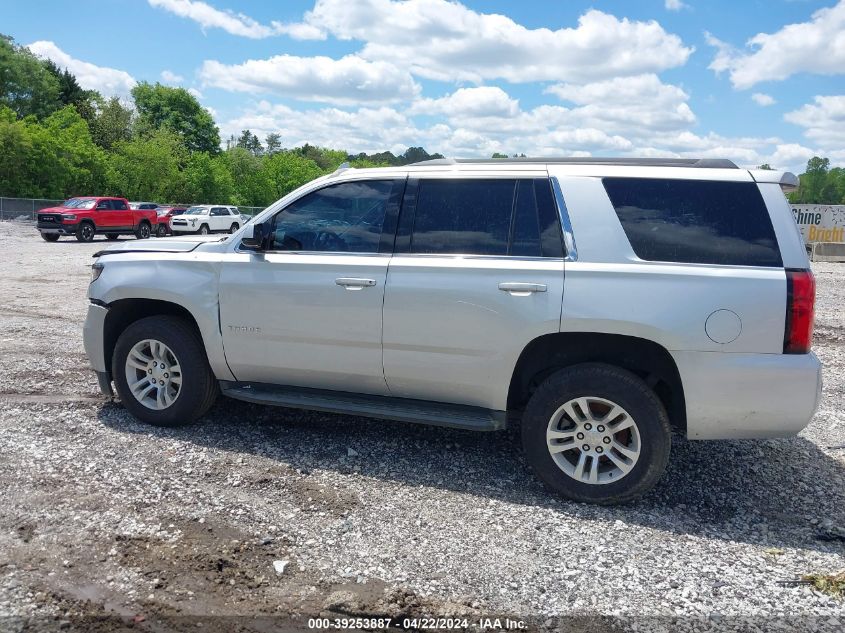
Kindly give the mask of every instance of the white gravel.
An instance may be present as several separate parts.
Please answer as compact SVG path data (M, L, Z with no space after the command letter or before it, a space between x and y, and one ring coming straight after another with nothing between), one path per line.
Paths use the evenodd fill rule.
M824 400L812 424L795 439L692 443L676 437L667 474L647 498L626 507L600 508L558 501L531 478L509 434L481 434L255 406L221 399L206 420L186 428L166 430L140 425L118 406L102 403L82 350L81 335L91 254L105 243L41 242L30 225L0 223L0 247L4 264L0 290L0 628L77 626L93 613L171 622L154 630L175 630L174 614L313 615L359 599L361 611L388 610L413 601L417 613L443 614L463 609L474 617L488 614L528 619L530 626L566 630L843 630L845 603L806 587L777 584L811 572L833 573L845 568L845 543L816 538L825 525L845 526L845 447L845 418L845 264L815 264L818 286L816 352L825 364ZM280 577L272 569L278 560L291 561Z

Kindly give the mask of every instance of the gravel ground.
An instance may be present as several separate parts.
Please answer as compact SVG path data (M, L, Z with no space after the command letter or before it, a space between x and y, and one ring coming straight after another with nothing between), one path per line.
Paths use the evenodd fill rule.
M668 471L656 489L641 501L625 507L599 508L555 500L529 475L510 434L480 434L249 405L221 398L203 422L173 431L145 426L100 397L80 342L91 256L105 242L45 244L28 224L0 223L0 251L4 252L0 296L0 630L114 630L127 627L142 631L216 630L269 631L282 624L307 629L307 617L358 615L461 615L476 623L486 616L525 620L528 628L572 631L651 630L843 630L845 603L806 587L777 584L811 572L831 573L845 568L845 542L818 538L829 526L845 527L845 265L816 264L818 287L816 351L825 365L824 399L814 421L797 439L692 443L676 437ZM279 575L273 561L288 561Z

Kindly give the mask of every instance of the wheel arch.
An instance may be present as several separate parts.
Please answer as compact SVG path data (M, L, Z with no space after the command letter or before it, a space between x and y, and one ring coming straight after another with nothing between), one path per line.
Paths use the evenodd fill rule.
M665 407L672 425L682 431L686 432L686 407L682 381L676 363L667 349L654 341L626 335L583 332L560 332L541 336L531 341L523 350L515 366L509 386L507 405L509 411L518 411L522 409L538 385L555 371L581 363L598 362L621 367L639 376L652 388Z
M146 317L164 315L183 317L202 339L202 334L197 321L191 312L185 307L175 303L163 300L140 298L132 298L130 299L121 299L108 304L108 312L104 321L103 336L103 350L106 367L110 369L112 356L119 336L129 325Z

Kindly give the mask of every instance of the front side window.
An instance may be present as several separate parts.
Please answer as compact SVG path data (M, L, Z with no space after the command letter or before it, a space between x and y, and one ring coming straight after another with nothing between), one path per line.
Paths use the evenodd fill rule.
M603 178L604 186L634 251L641 260L728 265L783 266L773 226L764 202L756 183L645 178L614 178Z
M108 210L112 209L111 202L112 201L106 200L99 200L101 201L97 202L96 209L99 210Z
M394 184L394 180L373 180L342 183L328 186L308 194L289 205L274 216L270 250L378 253L388 203Z
M563 257L562 240L559 216L554 203L548 178L526 178L522 179L420 179L409 252L420 254L458 254L541 257Z

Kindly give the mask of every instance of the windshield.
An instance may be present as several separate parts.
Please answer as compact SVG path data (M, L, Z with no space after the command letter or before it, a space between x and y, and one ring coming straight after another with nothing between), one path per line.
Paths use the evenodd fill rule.
M204 207L194 206L196 207L191 207L184 213L187 215L208 215L208 208Z
M62 206L66 208L88 209L92 209L95 203L95 199L91 198L73 198L64 202Z

